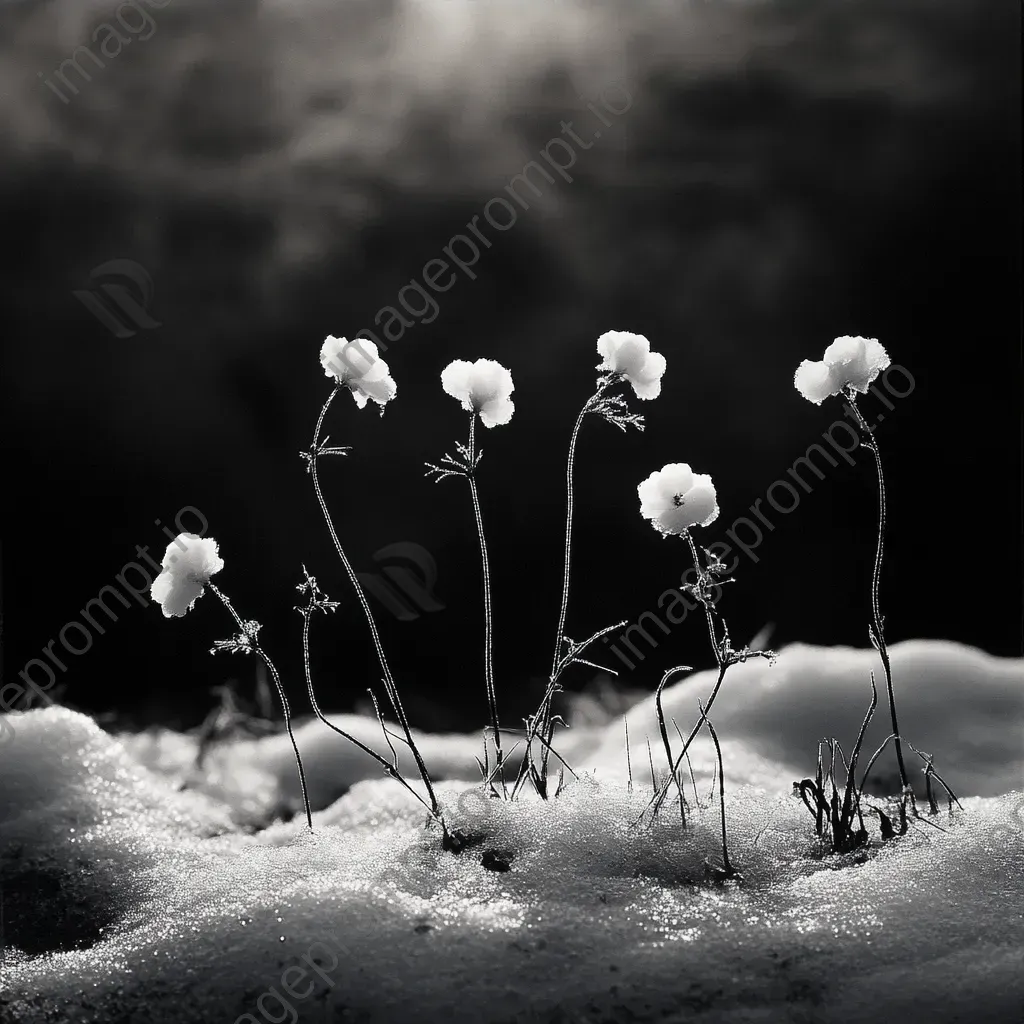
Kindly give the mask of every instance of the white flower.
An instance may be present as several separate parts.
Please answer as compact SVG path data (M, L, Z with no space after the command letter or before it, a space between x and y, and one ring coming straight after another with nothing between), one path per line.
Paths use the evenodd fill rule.
M883 346L875 339L846 336L835 339L825 351L822 361L803 360L794 375L794 385L804 398L819 405L825 398L842 393L845 389L850 388L864 394L880 372L890 366L890 359Z
M479 359L472 363L462 360L452 361L441 374L442 385L446 393L460 401L464 410L478 413L484 425L489 428L509 423L514 411L514 404L510 398L514 385L510 371L494 360Z
M348 387L358 407L365 407L369 398L382 407L397 395L397 387L389 372L388 364L379 357L376 344L360 337L350 342L345 339L328 336L323 343L320 354L320 360L326 376L332 377L340 384Z
M637 397L646 400L657 398L661 390L661 380L666 368L665 356L651 351L648 339L641 335L619 331L609 331L600 336L597 343L597 351L603 358L597 369L622 375L630 382Z
M692 473L688 464L669 464L651 475L638 486L638 493L641 503L641 513L657 529L664 534L682 535L693 525L707 526L719 516L716 493L710 475Z
M211 577L225 566L219 555L217 542L211 538L202 538L194 534L182 533L167 546L162 563L162 571L151 586L151 597L161 605L164 617L180 617L186 614L202 594Z

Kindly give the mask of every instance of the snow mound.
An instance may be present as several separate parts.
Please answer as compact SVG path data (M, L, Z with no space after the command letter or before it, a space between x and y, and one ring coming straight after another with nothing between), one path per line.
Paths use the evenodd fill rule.
M870 672L875 672L880 699L864 747L872 752L892 730L879 657L875 651L796 644L781 650L775 665L758 659L731 667L710 716L721 736L746 750L743 781L768 785L768 774L783 766L790 779L813 775L818 740L835 736L849 753L870 700ZM1024 776L1024 659L1000 658L953 642L913 640L889 647L902 735L918 749L935 755L935 766L958 795L995 796L1020 787ZM618 777L627 773L622 722L597 736L586 736L567 748L582 766ZM662 698L666 719L675 718L685 733L699 717L697 699L707 700L718 673L697 672L666 688ZM638 756L644 737L659 737L654 696L632 707L627 716L634 776L651 782L646 753ZM705 732L694 743L691 755L698 777L710 776L715 759L713 747ZM881 757L873 773L883 792L899 791L892 749ZM923 769L923 761L907 751L908 772Z
M197 768L198 739L169 730L151 729L144 733L119 737L133 758L179 786L197 791L228 804L235 821L243 825L265 824L275 816L298 813L303 806L292 747L285 733L212 746ZM382 776L380 765L357 747L338 736L315 718L295 726L295 735L305 764L309 799L314 810L328 807L358 781ZM480 778L476 759L481 753L481 738L464 735L425 734L412 730L434 780L470 780ZM377 719L349 714L327 715L328 720L382 755L390 758L390 752Z
M715 720L740 735L725 747L729 852L742 880L717 883L707 868L722 861L719 807L706 778L688 784L688 824L670 801L654 823L636 824L651 797L635 751L633 784L614 777L610 763L624 767L620 721L575 741L608 751L608 763L569 782L557 800L505 803L464 782L440 787L447 820L470 839L460 855L446 851L415 800L389 780L350 781L347 794L315 815L312 835L298 818L252 834L230 823L238 781L225 785L222 804L194 789L181 790L173 765L187 764L187 744L154 735L136 745L158 772L140 765L118 741L81 716L54 708L17 715L12 739L0 748L0 865L6 948L0 985L0 1022L145 1022L168 1024L337 1021L506 1024L510 1022L801 1021L877 1024L878 1020L1017 1022L1024 999L1024 792L963 798L964 810L913 821L906 837L883 844L870 813L871 849L841 859L822 854L807 809L790 794L792 767L766 759L763 737L743 733L740 705ZM840 694L861 672L858 652L816 651L816 675ZM946 699L951 735L987 683L964 673L964 684ZM989 755L995 773L1012 770L1016 722L1005 714ZM804 685L806 648L798 648L782 687ZM690 705L699 677L677 686L671 700ZM913 695L907 651L901 651L896 670ZM756 706L762 685L742 671ZM799 726L768 718L764 732ZM259 769L272 781L278 769L267 761ZM922 665L931 654L909 648Z

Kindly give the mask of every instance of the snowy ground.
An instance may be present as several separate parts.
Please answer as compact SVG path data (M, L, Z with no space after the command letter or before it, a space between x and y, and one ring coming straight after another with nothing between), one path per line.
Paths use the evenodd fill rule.
M57 708L11 716L15 736L0 748L0 874L5 942L0 1020L129 1022L336 1021L437 1022L582 1021L1020 1021L1024 997L1024 763L1024 665L953 645L916 641L892 649L907 738L935 757L965 805L952 819L944 812L856 861L821 858L807 810L790 794L792 780L811 774L816 740L835 732L848 748L864 710L874 652L792 647L773 666L754 662L734 669L713 714L724 748L732 858L744 873L742 882L716 886L704 880L704 860L720 861L717 804L708 801L712 762L707 745L694 746L694 772L704 812L694 811L685 833L670 812L649 830L631 827L650 794L644 737L658 735L649 700L629 711L634 789L628 792L622 721L564 735L562 745L582 777L552 803L485 801L472 783L477 737L424 737L424 755L440 777L450 820L487 838L458 856L443 851L412 800L318 722L299 732L317 812L312 836L300 818L254 832L254 826L294 800L293 770L279 736L213 753L202 776L192 773L193 740L168 733L114 739L83 717ZM685 729L712 681L698 673L666 693L666 709ZM885 736L884 698L878 710L878 740Z

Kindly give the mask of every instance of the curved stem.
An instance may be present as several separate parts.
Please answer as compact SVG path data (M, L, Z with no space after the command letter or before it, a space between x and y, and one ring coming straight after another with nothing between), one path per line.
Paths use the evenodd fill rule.
M316 451L323 422L327 411L342 386L337 385L329 395L320 412L314 435L309 465L316 497L336 551L359 601L369 627L384 678L385 691L402 729L429 797L432 810L435 815L440 816L440 811L436 796L425 765L413 738L410 727L387 661L373 614L362 587L337 535L319 483Z
M909 782L902 751L901 737L898 723L890 662L884 635L883 620L880 609L879 592L884 550L884 541L886 526L886 493L882 463L877 438L861 414L852 392L848 399L864 437L862 443L873 452L878 484L878 532L871 587L871 603L875 637L884 672L890 710L896 756L903 790L907 790Z
M665 784L652 799L648 807L654 806L655 814L660 807L671 785L672 779L679 770L682 762L690 746L703 725L704 719L703 716L693 727L672 767L672 774ZM709 713L720 690L729 664L720 663L718 678L705 707L704 716Z
M492 729L494 736L496 763L496 774L505 792L505 784L502 769L504 759L502 750L493 672L493 613L489 559L475 474L475 434L476 412L470 412L468 479L481 552L484 598L485 622L484 657L485 683Z
M303 664L308 693L315 715L327 726L357 747L380 764L387 775L399 783L433 815L433 810L420 793L416 792L397 770L394 765L376 751L329 720L323 713L318 704L312 684L309 650L309 642L310 620L313 612L306 608L303 612Z
M665 672L656 690L655 699L660 732L671 776L676 782L680 798L680 808L682 823L685 827L686 820L685 809L685 799L681 782L677 774L673 769L673 761L670 742L665 721L662 699L662 693L669 679L675 672L683 670L690 670L692 666L676 666ZM652 775L652 787L656 784Z
M291 724L290 707L276 666L258 643L250 636L250 641L253 651L262 661L270 673L281 701L286 729L295 755L308 828L312 831L313 827L303 764ZM218 597L231 615L240 633L245 636L249 636L243 621L234 608L229 598L213 583L209 581L208 586Z
M585 418L595 402L607 387L607 383L599 383L596 391L584 404L575 422L570 441L566 469L566 519L563 560L563 583L558 623L556 631L549 681L549 689L540 708L541 733L546 740L541 758L541 776L545 790L548 764L548 753L553 734L552 707L554 688L560 669L561 654L571 585L571 552L574 509L574 474L576 445Z
M701 708L703 719L706 723L715 746L719 768L718 776L719 780L721 824L724 869L729 876L735 875L728 853L727 842L725 799L724 766L719 739L712 723L706 716L706 709Z
M571 551L574 505L574 469L576 445L584 419L595 399L604 388L600 388L583 406L576 420L570 441L566 472L566 484L567 506L564 546L563 583L560 610L552 660L551 675L555 675L561 656L561 649L567 615L571 577Z

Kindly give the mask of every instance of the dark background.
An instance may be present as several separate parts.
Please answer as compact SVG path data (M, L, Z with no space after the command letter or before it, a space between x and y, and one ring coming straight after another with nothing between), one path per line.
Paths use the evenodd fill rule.
M327 497L356 568L369 571L379 547L408 540L436 558L441 611L400 623L377 606L384 639L415 723L431 728L468 728L484 721L478 554L465 484L424 481L421 468L463 435L464 417L437 380L450 359L494 357L513 370L517 410L511 425L485 433L480 483L495 576L497 684L507 722L535 705L549 661L559 597L565 451L576 411L593 389L596 336L611 328L644 332L669 361L661 399L633 405L647 417L647 433L626 436L591 418L579 446L575 586L567 631L574 637L650 609L689 563L684 544L662 540L639 518L635 484L668 461L685 461L715 477L723 516L705 535L719 539L840 413L836 404L813 408L791 388L794 368L842 333L876 336L917 381L883 430L892 522L882 597L890 638L949 637L1004 655L1020 654L1020 74L1017 6L1001 0L858 0L745 4L516 2L342 3L177 2L153 12L153 38L135 38L65 106L41 80L116 11L114 3L22 2L2 5L0 209L8 264L0 281L7 491L3 504L4 672L9 680L146 544L158 559L167 540L158 526L186 504L202 509L227 565L217 579L246 616L256 617L301 712L300 617L290 610L304 561L343 608L314 627L314 663L325 708L353 708L377 676L372 647L321 520L300 458L329 387L317 362L322 338L363 328L568 121L593 123L584 105L612 82L627 82L634 104L557 184L444 296L435 322L415 325L386 354L400 391L383 420L340 395L327 431L354 456L321 464ZM873 472L865 454L831 472L742 566L722 605L738 641L774 622L773 643L865 644L874 524ZM195 724L213 703L209 688L232 676L251 693L254 665L205 652L229 627L222 608L208 596L182 621L134 606L60 676L63 701L133 723ZM117 339L73 296L96 266L117 257L138 261L153 278L155 328ZM711 663L704 629L690 618L621 684L651 690L667 665ZM580 689L594 674L578 668L566 683Z

